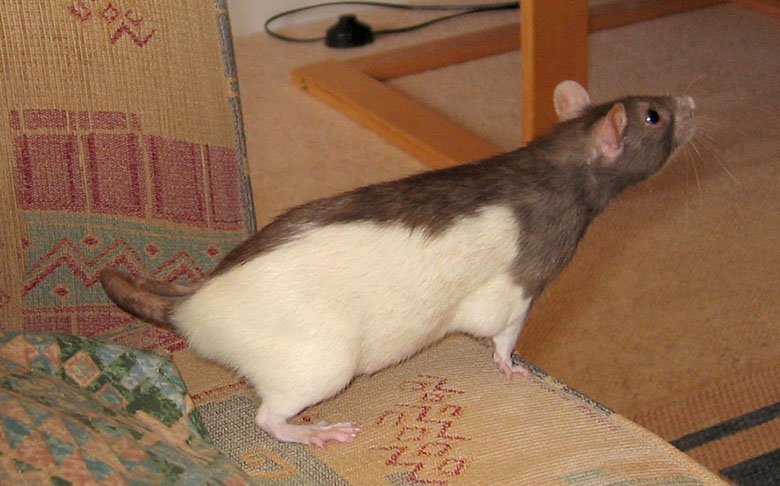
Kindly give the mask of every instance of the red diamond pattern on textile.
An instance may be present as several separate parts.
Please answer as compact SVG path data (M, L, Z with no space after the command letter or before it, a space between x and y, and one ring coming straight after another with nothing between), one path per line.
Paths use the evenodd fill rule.
M89 247L93 247L99 244L100 240L96 237L94 235L88 234L82 240L82 241L85 245Z
M144 249L147 255L151 257L155 257L156 256L160 253L160 250L156 245L149 243Z

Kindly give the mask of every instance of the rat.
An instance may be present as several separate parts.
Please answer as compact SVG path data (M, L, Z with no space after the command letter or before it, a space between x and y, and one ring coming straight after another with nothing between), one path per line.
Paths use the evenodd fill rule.
M594 106L585 88L573 81L564 81L555 88L553 102L560 121L553 129L523 148L487 159L360 188L290 209L227 254L206 279L196 283L159 282L108 267L101 274L101 283L112 300L125 311L155 323L174 326L198 354L235 369L251 383L261 400L254 422L277 440L322 446L329 442L352 442L362 430L357 423L292 424L288 421L307 407L339 394L357 375L371 374L408 358L448 334L458 332L493 341L493 359L504 376L531 374L524 366L513 364L511 357L528 311L541 292L569 263L589 224L617 194L660 170L672 154L693 135L694 100L689 97L633 96Z

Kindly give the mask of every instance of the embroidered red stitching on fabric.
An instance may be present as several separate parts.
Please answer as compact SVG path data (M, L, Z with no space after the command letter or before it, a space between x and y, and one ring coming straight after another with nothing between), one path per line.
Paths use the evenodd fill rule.
M392 452L385 462L386 466L398 466L413 467L405 478L410 483L444 485L448 483L446 476L459 476L467 468L468 459L456 456L455 445L470 438L452 433L454 421L462 415L463 406L448 401L466 393L449 385L447 378L430 375L418 375L416 378L399 383L399 387L402 392L413 393L416 397L410 402L397 403L393 408L380 413L375 423L379 425L393 426L399 428L392 443L374 449Z
M381 450L396 450L385 462L386 465L393 466L413 466L412 470L407 476L407 481L422 484L435 484L444 485L448 483L447 480L423 478L419 477L418 473L425 468L425 463L418 461L400 461L401 456L406 452L408 448L404 446L386 446L377 448ZM461 473L459 470L457 474Z
M139 25L143 22L143 18L139 15L137 13L133 8L129 9L125 12L125 18L131 23L136 26L141 26Z
M458 459L452 458L448 458L441 464L437 468L443 473L456 476L460 474L460 473L466 465L466 460L459 458ZM455 464L455 467L449 470L451 464Z
M447 454L451 450L452 446L451 444L444 442L433 441L435 442L428 442L418 449L417 454L419 456L441 456ZM429 446L434 446L440 448L436 452L432 452L428 450Z
M83 22L88 20L92 17L92 12L88 5L83 1L79 1L78 4L73 4L68 8L71 13Z
M111 3L110 3L100 10L100 15L103 19L109 23L113 22L121 16L121 12Z
M86 1L82 0L81 1L72 3L67 10L77 19L83 23L95 18L109 25L110 25L120 20L121 24L112 34L109 39L111 44L114 45L125 35L131 39L136 46L140 47L144 47L152 38L156 33L156 29L151 29L147 34L129 27L133 25L136 29L140 29L145 20L137 8L129 8L123 12L111 2L103 3L99 3L95 0ZM93 17L93 13L98 14Z
M110 40L112 44L116 44L116 43L123 35L127 34L134 43L140 47L145 46L156 32L156 30L152 30L149 34L144 37L141 37L134 31L125 24L123 23L116 31Z

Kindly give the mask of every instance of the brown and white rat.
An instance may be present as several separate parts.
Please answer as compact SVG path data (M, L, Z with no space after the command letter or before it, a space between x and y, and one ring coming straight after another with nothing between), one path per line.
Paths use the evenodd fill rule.
M372 373L404 360L449 333L462 332L494 342L494 361L506 376L529 373L510 359L530 304L570 261L588 225L619 192L660 170L674 150L692 136L694 101L689 97L629 97L592 107L587 91L571 80L557 86L553 101L562 123L526 147L485 160L361 188L291 209L230 252L205 281L193 285L157 282L108 268L100 275L104 289L121 308L147 320L174 325L199 354L236 369L253 385L262 400L255 419L258 426L279 440L323 446L328 441L351 442L361 430L356 423L296 425L287 421L305 408L341 392L356 375Z

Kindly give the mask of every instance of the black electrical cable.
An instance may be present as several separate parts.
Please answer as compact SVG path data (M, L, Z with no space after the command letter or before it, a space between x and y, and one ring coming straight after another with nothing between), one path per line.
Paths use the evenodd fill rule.
M490 11L519 9L519 1L480 5L422 5L402 4L368 1L336 1L317 4L285 11L268 18L264 25L265 30L271 37L286 41L303 43L325 41L325 36L310 38L298 38L282 35L270 29L270 24L279 18L318 8L347 5L364 6L411 11L459 11L457 13L440 17L421 23L399 28L379 30L373 33L377 35L401 33L416 30L443 21L457 17L477 13Z

